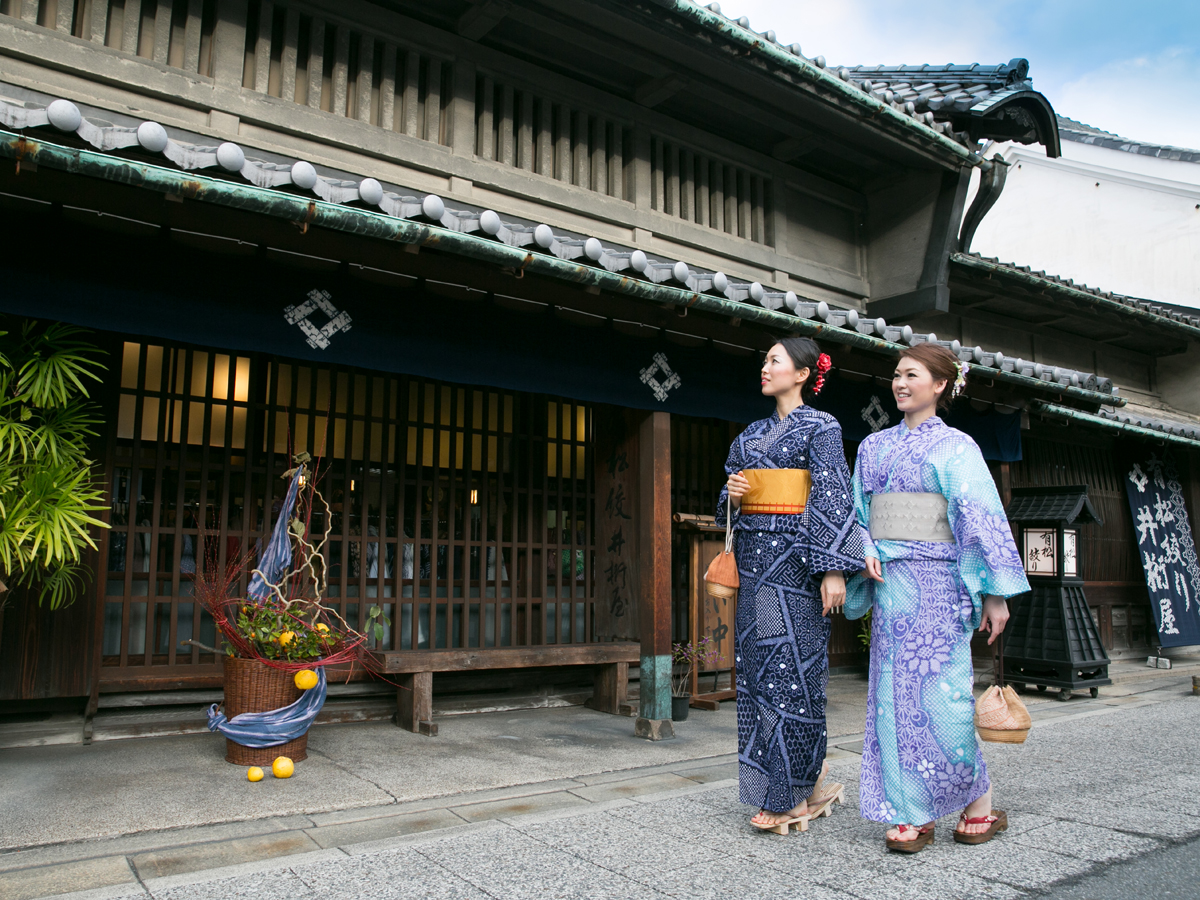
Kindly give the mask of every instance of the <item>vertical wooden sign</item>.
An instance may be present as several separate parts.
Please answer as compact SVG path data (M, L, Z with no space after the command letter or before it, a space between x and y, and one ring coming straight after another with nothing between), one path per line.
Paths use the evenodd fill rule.
M610 406L596 406L594 412L596 457L595 476L597 557L596 570L597 583L595 622L597 640L638 640L638 557L638 455L637 424L630 411Z

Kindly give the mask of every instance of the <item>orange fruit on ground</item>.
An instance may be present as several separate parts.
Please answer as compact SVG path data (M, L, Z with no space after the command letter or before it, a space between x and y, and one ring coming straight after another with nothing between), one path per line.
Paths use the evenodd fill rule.
M317 685L319 680L317 673L307 668L296 673L294 680L296 687L302 690L308 690L313 688Z
M272 772L275 778L290 778L294 772L294 763L290 758L281 756L276 758L272 764Z
M248 767L247 773L247 777L250 782L258 782L264 779L264 773L262 768L256 766Z

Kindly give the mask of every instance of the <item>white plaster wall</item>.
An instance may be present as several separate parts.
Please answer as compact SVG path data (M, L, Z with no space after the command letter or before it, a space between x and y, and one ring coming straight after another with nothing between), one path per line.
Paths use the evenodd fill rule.
M970 250L1101 289L1160 302L1200 308L1200 164L1166 160L1062 140L1063 156L1056 160L1046 158L1040 148L1011 144L998 145L987 152L989 158L998 151L1011 163L1003 195L981 223Z

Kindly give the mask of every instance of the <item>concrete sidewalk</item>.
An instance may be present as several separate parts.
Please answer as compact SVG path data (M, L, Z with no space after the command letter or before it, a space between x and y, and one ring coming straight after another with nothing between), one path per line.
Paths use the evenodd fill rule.
M696 713L678 728L678 740L654 744L631 738L632 721L576 708L455 717L435 740L376 724L315 729L309 759L291 780L248 784L241 769L223 762L223 740L209 735L0 752L0 896L18 900L89 888L176 884L218 866L261 867L282 856L296 856L298 866L314 852L343 860L387 843L493 823L519 829L544 816L619 816L617 807L654 799L646 813L664 796L682 796L699 791L718 799L730 826L745 813L732 811L736 775L733 703L715 713ZM1189 676L1166 671L1105 689L1098 700L1078 698L1062 704L1038 694L1027 697L1037 726L1024 747L987 746L988 760L1003 790L1013 759L1031 762L1051 745L1062 756L1040 761L1032 774L1021 764L1011 775L1022 799L1031 783L1049 774L1048 797L1065 795L1053 774L1060 771L1070 797L1072 779L1091 766L1097 783L1121 789L1130 782L1159 794L1167 783L1155 777L1200 779L1193 752L1181 771L1165 754L1129 755L1113 746L1120 759L1146 758L1146 772L1113 774L1104 763L1111 738L1127 739L1125 724L1139 707L1179 706L1180 718L1170 738L1192 740L1200 720L1200 700L1182 699L1191 691ZM856 782L866 680L841 675L830 682L831 762L840 781ZM1079 738L1051 740L1056 733L1073 734L1080 728L1104 728L1099 746L1080 746L1082 762L1074 765ZM1094 812L1099 798L1088 797L1086 806ZM1179 795L1193 796L1199 781ZM828 820L812 826L828 830Z

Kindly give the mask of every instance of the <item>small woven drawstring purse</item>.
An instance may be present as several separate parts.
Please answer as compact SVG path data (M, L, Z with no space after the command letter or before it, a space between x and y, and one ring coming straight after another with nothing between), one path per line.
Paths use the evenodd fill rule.
M991 686L975 704L975 724L981 738L989 742L1024 743L1031 726L1031 718L1023 702L1011 686L1003 684L1003 640L1002 635L998 641L996 670L998 683Z
M730 599L736 597L740 584L740 578L733 550L732 511L731 499L727 496L727 517L725 549L713 559L705 574L706 589L708 594L719 599Z

